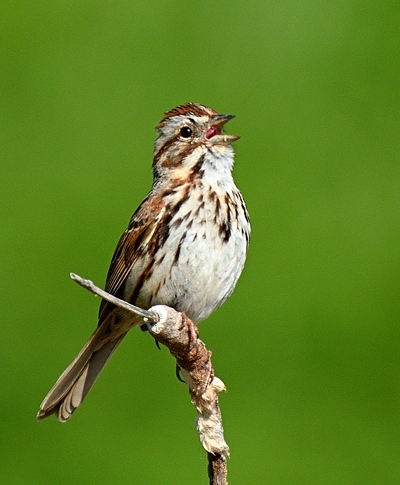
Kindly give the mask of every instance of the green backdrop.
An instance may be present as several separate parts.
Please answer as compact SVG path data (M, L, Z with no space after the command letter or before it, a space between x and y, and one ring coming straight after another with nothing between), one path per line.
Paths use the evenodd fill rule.
M131 215L150 187L153 131L163 112L187 101L200 102L220 111L237 114L228 131L242 136L236 144L235 178L247 201L253 229L247 265L233 297L200 327L201 337L212 351L216 373L229 387L221 402L226 438L231 448L228 477L231 484L378 485L400 483L400 326L400 161L400 3L371 1L197 2L81 1L59 2L14 0L0 5L0 113L1 247L2 251L0 369L0 482L6 484L206 484L206 458L194 429L194 413L185 387L174 377L174 363L167 350L158 351L149 335L132 330L83 405L64 426L52 418L38 424L34 419L41 400L93 331L99 301L69 280L70 270L103 284L112 252Z

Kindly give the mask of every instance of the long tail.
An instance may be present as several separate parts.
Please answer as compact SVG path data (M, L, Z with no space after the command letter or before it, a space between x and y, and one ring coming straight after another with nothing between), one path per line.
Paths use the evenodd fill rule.
M38 420L42 420L53 414L62 422L66 421L83 401L104 367L126 334L129 328L123 332L119 332L114 338L110 339L109 324L107 317L96 330L75 359L63 373L45 398L40 407L37 417Z

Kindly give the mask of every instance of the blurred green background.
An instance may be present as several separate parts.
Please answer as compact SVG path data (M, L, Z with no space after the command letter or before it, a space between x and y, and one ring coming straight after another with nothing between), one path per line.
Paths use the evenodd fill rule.
M0 430L0 482L6 484L152 484L206 484L206 458L194 429L195 414L185 388L174 376L174 363L167 350L158 351L149 335L132 330L79 411L64 426L52 418L38 424L34 419L41 400L95 328L98 300L68 279L70 270L103 285L112 252L130 217L150 187L154 127L165 111L188 101L204 103L221 112L236 113L228 131L237 134L235 178L246 199L254 228L247 265L233 297L200 328L201 337L212 351L216 373L229 388L220 398L227 440L231 448L228 479L231 484L400 484L400 324L400 141L400 3L371 1L201 2L13 1L0 6L1 71L0 96L2 299Z

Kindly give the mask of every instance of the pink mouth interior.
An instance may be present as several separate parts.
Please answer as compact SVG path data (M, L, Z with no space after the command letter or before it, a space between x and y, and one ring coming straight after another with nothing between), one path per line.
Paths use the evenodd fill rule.
M209 139L216 135L220 135L222 131L220 126L213 126L209 128L206 134L206 139Z

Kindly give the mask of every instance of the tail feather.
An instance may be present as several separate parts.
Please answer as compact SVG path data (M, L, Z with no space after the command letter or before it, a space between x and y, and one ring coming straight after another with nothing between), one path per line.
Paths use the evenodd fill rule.
M67 394L58 404L54 411L57 417L61 422L65 422L80 405L83 401L113 353L122 340L125 334L118 338L105 344L103 347L93 353L82 372Z
M128 331L118 334L110 341L110 334L106 332L109 327L109 323L107 317L93 334L78 355L63 373L45 398L40 407L37 417L38 420L42 420L53 414L62 422L66 421L83 401L104 367Z

